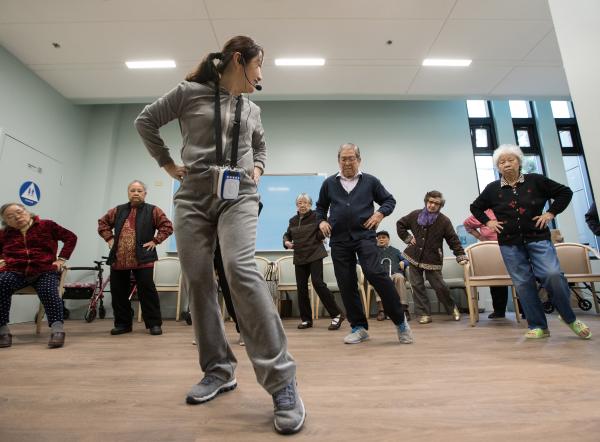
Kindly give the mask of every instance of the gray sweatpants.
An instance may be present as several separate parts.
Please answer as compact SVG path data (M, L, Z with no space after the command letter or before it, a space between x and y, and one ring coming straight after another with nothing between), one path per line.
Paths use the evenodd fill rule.
M455 304L450 295L450 291L443 278L441 270L427 270L411 265L408 270L409 281L413 292L413 298L415 309L415 313L420 316L425 315L431 315L431 305L428 297L426 293L426 289L423 276L423 272L435 292L439 301L443 304L447 313L451 314Z
M254 258L259 194L242 195L235 200L225 201L196 190L191 177L187 177L174 198L175 206L174 227L177 240L177 247L182 270L182 288L189 294L190 310L198 347L200 365L204 373L225 380L232 379L237 362L225 336L223 321L218 301L213 261L217 235L219 239L225 270L240 328L258 382L271 394L286 386L295 375L296 367L294 360L287 350L287 340L279 317L264 279L257 269Z

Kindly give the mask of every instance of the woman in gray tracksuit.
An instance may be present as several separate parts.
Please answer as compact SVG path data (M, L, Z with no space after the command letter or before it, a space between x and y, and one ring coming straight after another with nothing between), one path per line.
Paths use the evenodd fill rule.
M135 125L148 151L170 176L181 181L181 185L174 197L175 212L174 219L178 253L182 269L182 286L189 294L191 313L204 377L188 394L186 399L189 404L203 403L237 386L234 371L237 362L226 339L218 301L213 266L213 259L217 237L220 243L225 270L242 335L258 381L273 397L275 411L274 426L279 433L295 433L301 429L305 418L305 409L296 389L295 362L287 350L287 339L264 279L257 269L254 258L259 197L256 186L265 166L266 150L259 108L242 95L260 88L263 51L251 38L239 36L229 40L221 52L210 53L186 79L165 95L144 108L136 120ZM175 118L179 121L183 142L181 153L183 167L174 163L158 129ZM239 172L238 176L222 188L216 184L224 170ZM240 191L235 191L238 182Z

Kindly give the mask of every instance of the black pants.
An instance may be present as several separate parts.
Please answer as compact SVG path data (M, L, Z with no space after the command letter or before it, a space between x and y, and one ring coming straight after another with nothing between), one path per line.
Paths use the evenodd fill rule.
M238 322L234 306L232 300L229 285L226 278L222 256L220 246L218 240L217 243L214 258L214 266L216 271L226 307L229 315L235 323L237 332L240 333Z
M504 286L494 286L490 287L490 291L492 299L493 309L495 313L503 315L505 314L506 310L508 295L508 287Z
M336 279L341 292L342 298L346 311L347 317L352 327L361 326L368 330L368 323L358 290L358 285L356 269L357 256L366 278L380 296L384 309L385 314L397 325L404 322L404 311L394 285L378 259L380 251L374 239L363 239L337 242L331 245L331 253Z
M295 271L297 287L298 299L301 320L312 323L312 311L310 303L308 285L308 280L310 276L314 288L332 319L340 314L340 310L336 303L332 294L323 280L323 259L319 259L307 264L295 265Z
M162 325L160 305L159 298L153 280L153 268L140 268L142 269L124 270L119 270L111 269L110 276L112 303L115 327L123 328L132 326L133 312L129 298L131 274L133 273L137 286L137 292L146 328Z

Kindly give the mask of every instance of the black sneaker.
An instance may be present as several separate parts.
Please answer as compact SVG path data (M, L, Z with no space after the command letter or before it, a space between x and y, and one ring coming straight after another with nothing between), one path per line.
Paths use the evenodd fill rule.
M505 314L501 313L493 312L487 317L490 319L505 318Z

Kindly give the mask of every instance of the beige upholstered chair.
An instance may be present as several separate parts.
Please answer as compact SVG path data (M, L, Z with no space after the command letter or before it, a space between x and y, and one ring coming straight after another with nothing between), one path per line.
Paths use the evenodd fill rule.
M40 301L37 315L35 317L36 329L35 327L36 334L40 334L43 320L45 314L44 307ZM59 295L62 299L64 292L64 284L66 280L66 277L68 270L67 268L63 268L59 282ZM38 295L32 286L27 286L15 292L15 294L22 295Z
M600 257L596 251L588 246L577 243L560 243L555 245L561 269L564 273L566 278L569 283L590 283L593 301L595 307L596 313L600 313L600 310L594 283L600 281L600 274L594 274L592 270L590 259L590 253L595 255L599 260ZM584 287L574 287L573 290L581 291Z
M469 257L469 261L464 267L464 277L465 287L469 307L470 325L474 327L479 319L478 298L477 287L504 286L511 286L512 295L516 319L520 324L520 314L518 304L516 298L516 292L512 281L504 264L497 241L482 241L474 244L466 248L465 251Z
M267 259L263 257L259 256L255 256L254 258L259 272L264 276L265 278L267 269L270 263L271 262Z
M323 262L323 279L332 293L340 291L335 275L333 267L333 263L331 259L325 259ZM356 267L358 283L358 288L366 315L368 318L367 304L367 300L365 288L365 278L361 267L357 263ZM317 320L319 315L320 300L313 291L312 297L314 306L313 310L313 314Z
M280 258L275 262L276 266L277 284L277 303L276 301L278 312L280 309L281 292L297 291L297 287L295 275L295 270L293 262L293 256L285 256Z
M153 279L157 292L168 292L176 294L176 314L175 319L179 322L181 303L181 269L179 259L176 257L163 257L154 262ZM138 322L142 322L142 317L141 304L138 308Z

